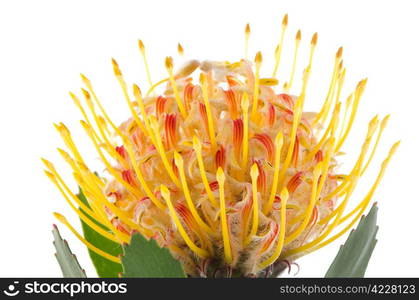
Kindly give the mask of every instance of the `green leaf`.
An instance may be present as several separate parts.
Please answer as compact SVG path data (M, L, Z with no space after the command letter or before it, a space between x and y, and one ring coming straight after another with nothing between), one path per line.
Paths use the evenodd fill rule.
M186 277L185 273L179 261L173 258L169 251L165 248L160 248L154 239L147 240L141 235L137 233L132 236L131 239L130 244L123 246L124 254L122 258L123 272L123 277L150 278L182 278Z
M57 251L55 255L62 271L64 278L86 278L85 271L81 267L77 260L76 256L72 252L68 245L67 241L63 240L59 232L57 227L54 225L53 229L54 241L53 243Z
M81 219L82 227L85 239L95 246L104 251L112 255L117 256L122 254L122 249L121 245L110 240L98 233L85 223ZM111 278L118 277L122 270L122 265L118 263L113 262L101 256L90 250L88 250L91 259L99 277L104 278ZM89 207L88 201L80 189L78 196L81 201ZM95 220L91 218L92 221L106 230L108 229L104 227Z
M374 204L366 217L362 217L356 229L351 232L345 244L341 246L337 255L326 273L325 277L364 277L365 272L374 249L377 242L376 237L378 229L376 224L378 207Z

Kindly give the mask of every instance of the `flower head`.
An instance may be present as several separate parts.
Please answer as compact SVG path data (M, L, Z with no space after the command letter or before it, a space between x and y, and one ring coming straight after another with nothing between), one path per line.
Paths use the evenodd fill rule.
M176 259L181 261L186 272L192 276L212 276L216 274L247 276L263 276L279 272L283 267L282 262L289 261L327 245L350 229L367 207L398 144L392 147L367 195L350 212L347 205L358 182L369 165L388 120L388 116L380 121L377 116L372 119L366 131L366 136L352 169L346 175L338 172L338 155L352 127L367 80L361 80L343 104L341 94L346 71L342 61L342 47L337 51L331 80L324 104L318 113L304 112L304 106L313 58L318 38L317 33L312 36L309 60L303 72L301 89L291 94L302 32L297 31L292 69L288 81L282 84L282 91L276 75L280 63L284 37L288 22L286 15L282 24L282 33L275 55L272 77L263 77L260 73L263 57L259 51L253 61L243 59L236 62L203 61L191 60L175 71L172 57L165 58L168 77L153 84L148 69L144 44L140 40L139 45L151 87L144 95L137 85L128 86L116 61L112 60L113 70L132 115L120 125L115 124L103 107L89 79L82 74L84 102L74 94L69 93L84 117L81 123L104 165L107 174L97 175L91 170L79 151L67 127L61 123L56 126L70 152L59 149L60 153L71 168L75 179L89 201L89 207L82 203L67 185L51 163L45 159L46 173L81 218L106 238L119 243L127 243L134 231L156 240L160 246L168 248ZM113 261L119 259L91 245L80 236L61 214L55 214L93 251ZM245 31L247 53L250 28L247 24ZM106 230L90 221L91 217L104 226ZM184 48L179 44L179 51L183 56Z

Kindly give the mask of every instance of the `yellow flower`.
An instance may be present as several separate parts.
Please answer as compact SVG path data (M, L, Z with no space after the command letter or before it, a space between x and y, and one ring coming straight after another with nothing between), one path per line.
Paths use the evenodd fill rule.
M342 104L341 92L346 72L342 60L342 47L337 51L331 80L325 101L318 114L303 111L314 52L317 44L317 33L313 35L308 63L303 72L302 88L291 95L302 32L297 31L291 73L281 92L276 74L280 63L283 42L288 20L286 15L282 23L282 34L276 51L272 77L261 77L262 54L258 51L253 63L246 59L235 62L201 61L191 60L175 72L172 57L166 57L167 77L152 85L143 42L139 41L139 48L143 58L151 88L143 95L138 85L128 86L116 61L112 60L114 72L131 113L130 118L118 126L111 119L98 98L89 79L82 74L84 102L71 92L70 94L83 117L81 123L110 176L98 176L88 167L66 126L61 123L55 126L70 151L58 150L73 171L74 178L88 199L89 207L82 203L63 180L51 162L43 160L47 168L46 173L81 219L103 236L118 243L128 243L133 231L154 239L163 247L167 247L183 265L186 272L192 276L209 276L220 270L245 276L257 276L278 270L283 260L292 260L323 247L347 232L361 216L369 204L387 166L399 143L392 147L367 195L349 212L346 206L358 182L370 164L388 119L375 117L370 121L362 147L351 171L346 174L339 174L337 168L338 155L352 127L367 80L362 80ZM56 217L65 224L93 251L116 263L119 259L90 244L81 237L61 214L55 213ZM250 25L245 30L247 56ZM90 218L105 226L106 230L93 223ZM178 44L179 53L183 55L183 47Z

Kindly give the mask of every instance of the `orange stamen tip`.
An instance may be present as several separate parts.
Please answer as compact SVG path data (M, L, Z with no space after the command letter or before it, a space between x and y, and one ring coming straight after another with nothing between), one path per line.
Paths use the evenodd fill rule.
M184 53L184 49L180 43L178 43L177 48L179 55L183 55Z
M143 43L141 39L139 39L138 42L138 46L140 50L140 51L144 52L145 48Z
M251 32L250 25L251 24L247 23L245 29L246 36L247 34L248 36Z
M141 90L137 84L133 84L133 91L134 95L136 95L141 96L142 92L141 94Z
M121 72L118 64L114 58L112 58L113 71L114 71L115 76L122 76L122 73Z
M282 23L283 26L287 26L288 24L288 14L285 14L283 18Z
M259 50L259 53L258 51L255 57L255 63L257 64L261 64L262 62L262 54Z
M83 94L86 99L90 99L91 97L89 92L83 88L81 88L81 90Z
M315 46L316 44L317 46L318 38L318 34L317 32L313 34L311 41L311 45Z
M343 53L343 47L340 47L337 52L336 54L336 58L338 59L342 57Z
M167 57L166 57L165 61L165 65L166 69L171 70L169 71L173 70L173 58L169 56Z
M298 30L296 36L296 40L299 41L301 40L301 30Z

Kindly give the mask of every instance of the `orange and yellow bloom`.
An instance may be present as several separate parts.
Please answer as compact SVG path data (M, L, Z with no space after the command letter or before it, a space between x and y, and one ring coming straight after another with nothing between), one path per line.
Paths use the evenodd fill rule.
M296 64L301 38L300 30L296 35L292 69L286 83L280 83L277 77L288 19L285 15L272 73L267 77L261 76L262 54L258 52L253 62L243 59L236 62L203 61L191 60L176 71L171 56L165 59L168 76L153 85L150 77L143 42L139 43L151 88L144 94L137 85L128 86L116 61L112 59L113 69L131 116L120 125L114 123L102 105L89 79L83 75L82 101L76 94L69 93L84 118L80 121L108 173L97 176L84 159L67 127L61 123L55 126L69 150L58 150L73 172L74 178L87 198L90 208L82 203L64 181L52 163L44 159L46 173L81 219L103 236L118 243L128 243L134 231L157 241L160 246L168 248L190 276L210 276L219 271L226 275L257 276L280 272L283 261L292 261L301 256L321 248L333 241L352 228L368 206L389 162L399 143L391 148L367 194L353 209L347 209L352 193L371 161L388 120L388 115L381 120L376 116L371 120L366 130L365 138L352 169L346 174L338 173L338 155L351 130L367 80L361 80L348 97L343 100L341 93L346 71L342 59L342 47L337 51L331 80L325 101L318 113L304 112L306 93L318 38L317 33L312 36L309 59L303 72L301 89L291 93L296 72ZM56 217L70 228L91 250L112 261L119 262L119 258L93 246L77 233L63 216L57 213ZM245 33L247 54L250 26L246 26ZM93 223L91 218L103 225L107 230ZM183 54L183 48L179 44L178 49Z

